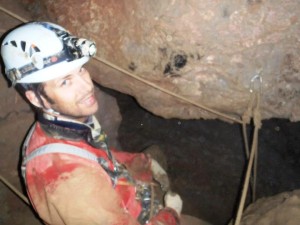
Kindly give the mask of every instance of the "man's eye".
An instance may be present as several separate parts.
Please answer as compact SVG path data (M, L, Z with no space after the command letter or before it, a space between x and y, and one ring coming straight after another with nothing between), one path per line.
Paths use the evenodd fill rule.
M67 85L68 84L68 80L64 80L62 81L60 86L62 87Z

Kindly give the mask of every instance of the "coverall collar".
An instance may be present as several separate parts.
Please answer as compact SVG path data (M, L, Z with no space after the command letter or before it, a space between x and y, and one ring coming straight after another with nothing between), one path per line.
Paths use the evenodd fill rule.
M108 150L106 135L103 131L98 121L94 115L90 116L84 124L80 122L75 120L63 117L58 116L54 116L44 113L39 115L38 119L41 123L44 130L52 136L54 136L57 138L64 138L70 140L81 140L83 139L93 146L98 148L102 148Z

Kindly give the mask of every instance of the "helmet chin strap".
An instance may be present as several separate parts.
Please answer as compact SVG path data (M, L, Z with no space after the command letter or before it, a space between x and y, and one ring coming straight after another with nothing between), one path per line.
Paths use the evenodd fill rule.
M43 117L48 120L53 121L62 121L71 122L84 125L90 128L91 129L92 137L94 138L98 137L101 133L101 126L95 116L93 115L89 117L89 121L86 122L88 123L84 123L77 120L75 119L77 118L66 115L60 113L50 108L51 109L47 109L43 108ZM91 126L92 124L93 126L93 127Z
M71 122L82 123L80 122L76 119L77 118L66 114L64 114L60 113L51 108L47 109L43 108L43 114L46 119L54 121L53 120L69 121Z
M34 89L35 94L37 97L40 103L40 109L42 110L44 118L45 118L51 121L59 120L63 121L67 121L81 123L75 119L77 118L66 114L63 114L51 108L46 108L44 101L42 98L40 93L37 93L36 89L35 91Z
M43 112L43 116L47 119L52 121L55 120L59 120L61 116L62 115L58 112L50 108L51 109L45 109L43 106L42 110Z

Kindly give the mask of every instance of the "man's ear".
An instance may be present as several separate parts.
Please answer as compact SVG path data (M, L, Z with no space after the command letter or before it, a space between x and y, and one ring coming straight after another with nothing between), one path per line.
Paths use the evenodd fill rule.
M50 104L48 102L44 97L43 99L43 96L38 97L35 92L31 90L27 90L25 93L26 98L30 101L30 103L39 108L45 108L43 107L50 108ZM40 102L43 101L43 103Z
M31 90L27 90L25 93L26 98L30 101L30 103L39 108L42 108L42 106L35 92Z

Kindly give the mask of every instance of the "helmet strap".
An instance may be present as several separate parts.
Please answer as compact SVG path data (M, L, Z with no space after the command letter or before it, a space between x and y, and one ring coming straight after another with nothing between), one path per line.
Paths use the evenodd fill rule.
M43 99L42 100L41 95L42 94L38 93L38 91L34 89L35 90L33 90L41 106L41 108L43 108L44 110L45 106Z
M51 121L76 121L78 122L76 123L82 123L78 121L77 121L77 118L66 114L61 114L63 113L58 112L51 108L47 109L44 107L43 109L42 107L43 113L44 118L45 118Z

